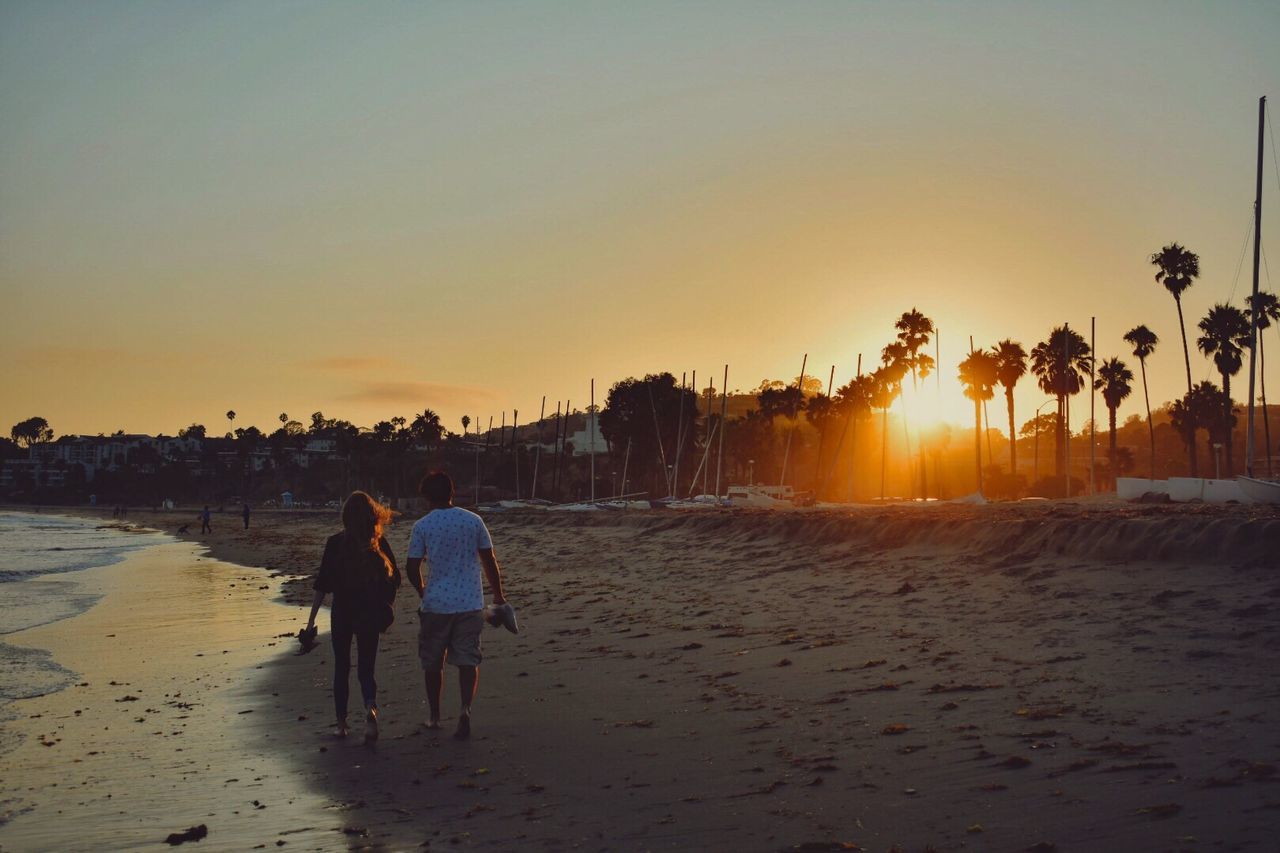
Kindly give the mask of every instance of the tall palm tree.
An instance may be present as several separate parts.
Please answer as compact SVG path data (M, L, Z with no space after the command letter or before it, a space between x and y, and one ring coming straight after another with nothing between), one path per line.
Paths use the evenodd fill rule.
M1229 479L1233 474L1232 424L1230 378L1241 370L1243 349L1250 345L1251 329L1249 321L1243 310L1224 304L1215 304L1197 326L1203 333L1197 340L1198 347L1204 355L1212 357L1222 379L1223 405L1221 415L1221 430L1226 446L1226 475Z
M461 418L461 422L464 429L464 438L466 437L467 433L471 420L470 415L463 415Z
M231 437L234 431L234 421L236 417L236 412L233 410L229 410L226 414L226 416L229 421L229 428L228 437Z
M1132 392L1131 384L1135 376L1124 362L1115 356L1102 362L1098 369L1093 389L1101 391L1109 413L1109 450L1108 454L1109 468L1113 481L1118 475L1116 429L1117 411L1119 406Z
M905 360L913 377L913 387L918 378L926 377L933 365L933 359L920 351L929 343L934 330L933 321L914 308L901 315L894 325L898 332L896 341L906 349Z
M998 381L998 359L981 348L970 353L959 365L959 380L964 387L964 395L974 401L975 413L975 450L977 491L981 493L983 489L981 445L982 421L982 403L994 397L994 388Z
M288 417L287 413L282 412L279 416L280 424L285 425L288 421Z
M1265 390L1265 362L1262 332L1270 327L1273 321L1280 323L1280 301L1275 294L1261 291L1255 297L1251 294L1247 299L1249 307L1245 310L1252 323L1255 313L1258 334L1257 339L1259 362L1259 375L1265 441L1264 454L1267 459L1268 476L1273 476L1271 456L1271 440Z
M913 307L910 311L903 313L895 323L897 342L906 348L905 362L911 373L913 381L913 391L918 389L918 380L928 376L934 367L934 359L922 350L927 346L935 329L933 321ZM921 497L927 497L926 462L920 435L917 429L917 445L920 451ZM903 414L904 418L904 434L907 434L908 427L904 402Z
M1150 453L1150 479L1155 480L1155 451L1154 430L1150 407L1147 381L1145 369L1145 359L1152 354L1159 341L1157 335L1144 325L1138 325L1124 334L1124 340L1130 344L1134 355L1139 360L1143 382L1144 400L1146 407L1149 431Z
M1019 379L1027 373L1027 361L1028 355L1020 343L1007 339L998 343L992 351L997 363L997 378L1004 391L1006 402L1009 427L1010 455L1010 476L1016 475L1016 442L1015 413L1013 390Z
M1154 280L1162 285L1174 298L1178 313L1180 329L1182 336L1188 393L1190 393L1192 386L1188 347L1181 303L1180 299L1183 292L1191 286L1200 273L1198 255L1175 242L1163 247L1161 251L1150 256L1150 262L1158 268Z
M1037 377L1039 386L1045 393L1054 395L1057 401L1057 427L1055 431L1057 461L1056 468L1059 477L1065 473L1067 442L1069 438L1069 427L1066 416L1068 398L1080 392L1085 386L1085 376L1090 372L1091 362L1090 348L1079 333L1064 326L1054 328L1047 339L1036 345L1030 353L1032 371Z

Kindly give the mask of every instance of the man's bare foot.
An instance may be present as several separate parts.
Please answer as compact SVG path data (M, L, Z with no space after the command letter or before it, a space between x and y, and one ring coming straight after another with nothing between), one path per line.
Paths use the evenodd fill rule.
M465 740L470 738L471 731L469 714L462 714L459 718L458 725L453 737L458 740Z

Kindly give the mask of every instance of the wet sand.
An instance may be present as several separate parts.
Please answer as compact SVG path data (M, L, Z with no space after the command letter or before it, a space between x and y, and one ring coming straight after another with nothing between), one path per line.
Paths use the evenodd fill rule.
M174 787L163 833L205 821L211 832L200 850L237 840L320 849L820 850L847 843L868 850L1268 850L1280 825L1280 656L1280 515L1273 508L1145 507L1098 502L978 507L881 508L854 513L508 514L488 518L524 633L488 630L473 740L460 744L447 736L458 704L452 677L446 688L446 732L426 733L411 591L405 590L378 662L384 735L375 749L329 739L328 645L302 658L274 635L301 627L303 606L236 627L244 655L240 679L200 669L215 662L166 653L144 680L150 690L199 689L227 700L206 719L226 733L207 758L251 767L272 796L196 772L207 792L194 797ZM336 516L260 513L247 533L228 517L207 541L218 557L289 572L310 571ZM36 810L0 828L4 849L49 849L15 833L73 800L46 785L32 792ZM28 771L74 778L89 742L67 750L67 735ZM124 718L112 689L91 697L74 688L47 701ZM120 823L102 804L66 822L87 839ZM174 737L154 736L136 746L139 767L173 760ZM145 514L131 520L170 529L190 517ZM401 521L389 536L401 560L409 525ZM205 586L211 612L219 612L229 590ZM247 797L269 807L233 815L228 808ZM120 781L104 772L96 790L119 794ZM58 731L43 718L30 721L33 734ZM304 581L286 586L295 602L307 597ZM274 596L255 587L245 599Z

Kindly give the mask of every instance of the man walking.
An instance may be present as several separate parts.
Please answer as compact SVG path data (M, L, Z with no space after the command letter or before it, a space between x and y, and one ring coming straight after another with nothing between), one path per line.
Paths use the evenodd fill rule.
M202 523L201 534L211 533L211 512L209 506L205 505L203 510L200 515L201 525Z
M440 699L443 683L443 668L446 660L458 668L461 710L454 737L461 740L470 737L472 706L478 683L478 669L481 662L481 633L484 626L483 577L488 579L495 606L505 604L501 575L489 533L481 518L473 512L453 506L454 484L448 474L437 470L425 476L418 489L429 505L428 512L412 526L405 573L421 597L419 648L430 712L429 729L440 728ZM425 582L420 568L425 557L428 571Z

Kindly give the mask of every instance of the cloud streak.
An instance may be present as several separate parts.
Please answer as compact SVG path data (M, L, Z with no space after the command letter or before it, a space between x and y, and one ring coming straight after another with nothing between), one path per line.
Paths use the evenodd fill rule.
M337 399L350 402L381 404L407 404L414 408L437 408L470 405L494 399L494 393L480 388L415 381L373 381L358 384L346 392L336 395Z

